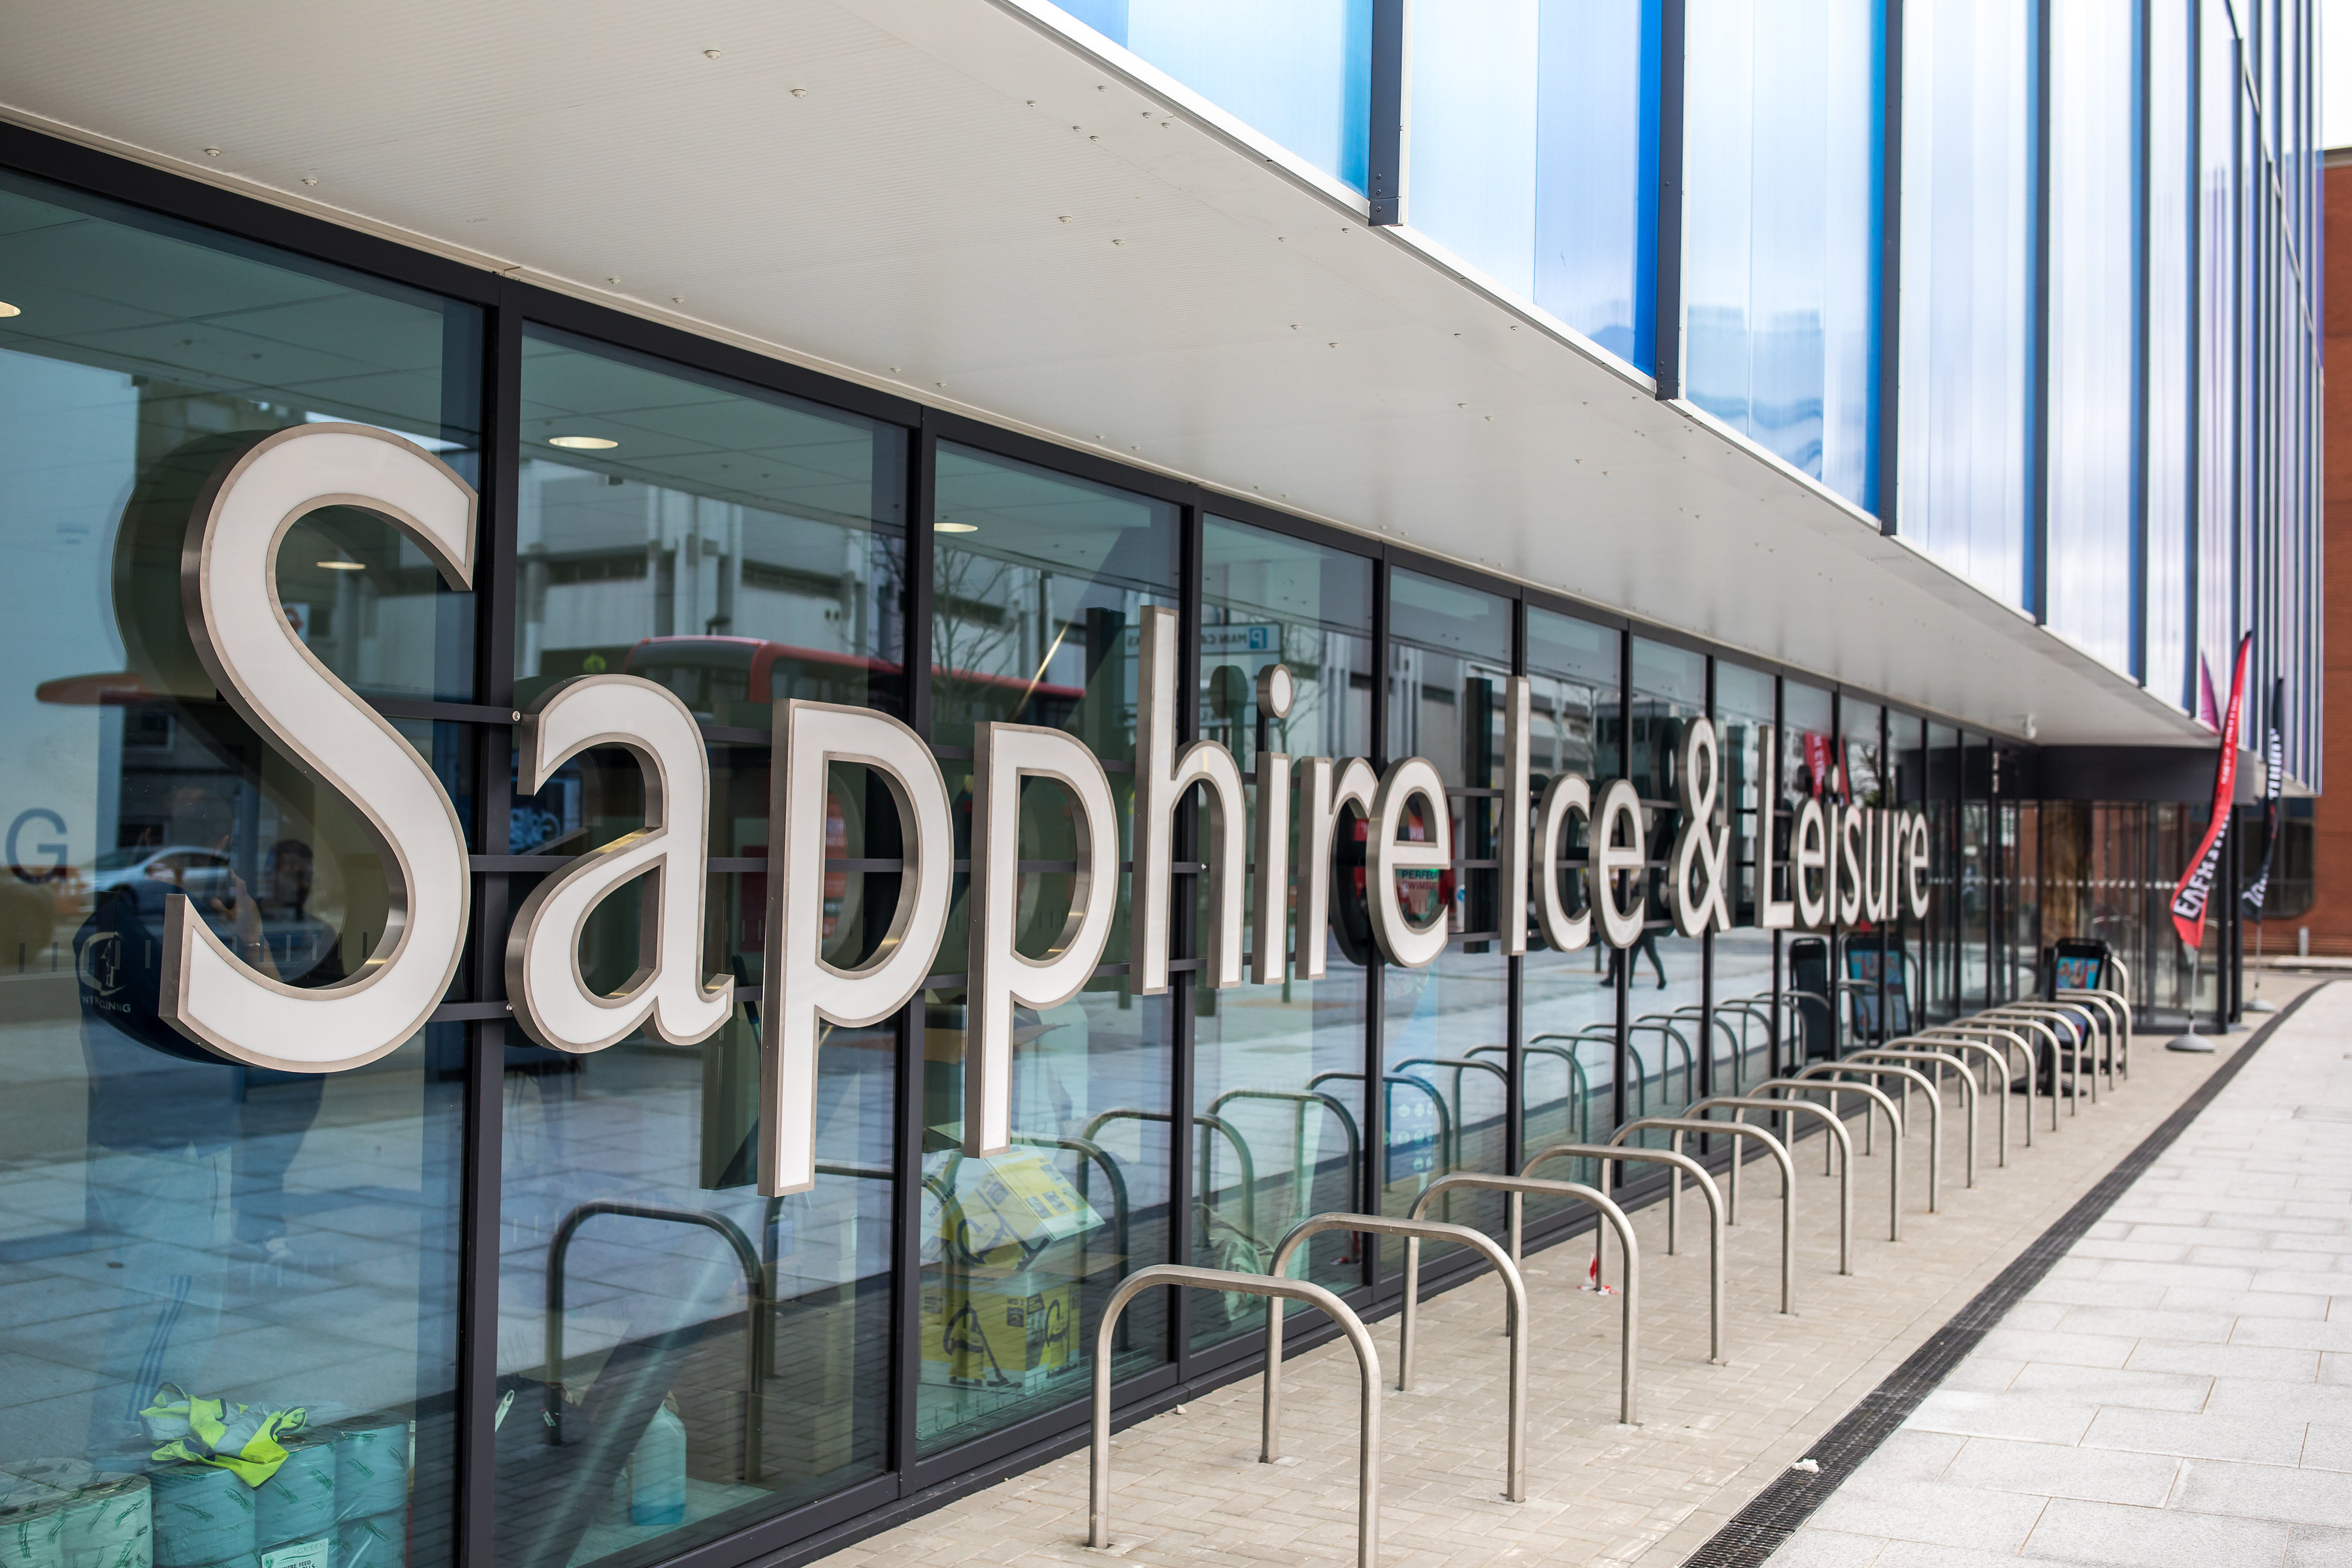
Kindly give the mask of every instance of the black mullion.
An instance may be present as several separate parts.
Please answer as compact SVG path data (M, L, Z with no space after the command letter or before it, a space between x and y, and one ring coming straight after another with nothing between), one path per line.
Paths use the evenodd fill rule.
M1877 8L1884 31L1882 42L1883 76L1879 101L1881 147L1879 277L1874 305L1877 329L1878 427L1873 446L1875 472L1871 499L1885 534L1899 532L1897 469L1899 440L1904 100L1904 5L1898 0Z
M496 1530L495 1418L502 1160L503 1021L467 1024L463 1124L457 1366L457 1552L458 1568L487 1568L494 1562ZM520 337L519 318L505 305L504 290L488 311L480 367L482 418L475 575L475 694L482 703L504 709L513 696L518 470L515 447L520 411ZM477 846L494 855L507 849L509 833L511 730L485 724L470 737L478 751L474 818ZM475 876L470 931L471 996L485 1005L502 999L509 888L503 873Z
M919 1373L922 1345L921 1297L922 1153L924 1125L923 997L920 994L898 1016L894 1083L897 1103L894 1159L892 1258L894 1283L892 1300L898 1346L892 1370L889 1465L903 1497L916 1489L913 1479L918 1459Z
M1654 280L1653 373L1656 396L1664 401L1683 396L1681 324L1683 283L1685 47L1685 0L1661 0L1655 212L1655 269Z
M1614 1026L1612 1050L1611 1133L1627 1121L1628 1100L1625 1072L1631 1056L1629 1029L1631 955L1625 949L1612 950ZM1619 710L1619 776L1631 776L1633 766L1632 700L1633 642L1634 634L1629 629L1621 633L1617 692ZM1616 1172L1616 1184L1622 1187L1627 1176L1622 1163ZM1614 897L1614 889L1591 889L1595 896ZM1679 5L1668 0L1668 15L1679 16Z
M1771 861L1779 844L1780 805L1785 796L1780 761L1785 752L1785 679L1774 679L1774 718L1771 753L1764 759L1759 810L1762 819L1759 845L1759 909L1770 891ZM1772 1076L1792 1075L1797 1068L1788 1061L1781 1030L1787 952L1787 932L1776 930L1772 934L1771 1000L1768 1023L1768 1043ZM1791 859L1790 894L1792 902L1795 896L1794 879L1798 874ZM1793 816L1790 824L1793 839Z
M2134 397L2131 473L2133 542L2130 645L2133 677L2145 686L2148 674L2148 620L2147 612L2149 507L2147 469L2153 407L2150 382L2149 305L2151 295L2152 236L2149 220L2152 189L2152 29L2149 0L2137 0L2133 9L2132 144L2135 165L2133 185L2134 286L2133 332Z
M1889 1036L1891 1015L1887 1009L1887 980L1892 956L1887 943L1890 934L1899 936L1902 922L1891 898L1885 912L1882 915L1877 934L1879 952L1876 981L1878 1007L1874 1044L1885 1044ZM1883 703L1879 707L1879 762L1877 770L1882 815L1892 810L1895 805L1888 781L1892 754L1891 743L1892 723L1891 710ZM1891 862L1891 846L1882 841L1881 858ZM1891 865L1882 868L1891 872Z
M1517 1174L1526 1156L1524 1128L1524 1005L1525 958L1523 954L1507 957L1506 1031L1506 1171ZM1496 904L1501 930L1524 932L1527 925L1528 886L1500 886ZM1528 606L1523 596L1515 596L1512 605L1512 669L1516 678L1525 679L1528 669ZM1501 810L1506 814L1496 825L1497 833L1509 833L1513 823L1527 821L1531 804L1519 793L1510 773L1510 758L1507 754Z
M2032 104L2028 117L2032 137L2031 157L2032 186L2029 206L2032 229L2031 247L2030 366L2027 387L2031 473L2029 487L2027 608L2040 625L2049 621L2050 430L2051 220L2051 0L2037 0L2033 16Z
M1189 1264L1195 1255L1192 1196L1199 1173L1194 1168L1194 1019L1200 989L1209 978L1197 969L1171 983L1169 998L1171 1119L1169 1241L1166 1261ZM1180 510L1177 702L1176 729L1180 745L1197 739L1200 709L1202 524L1199 506L1188 504ZM1199 921L1196 917L1204 875L1171 876L1171 889L1183 889L1189 895L1172 900L1171 935L1177 955L1198 957ZM1172 1338L1169 1361L1181 1371L1189 1363L1193 1291L1177 1289L1168 1320ZM1191 864L1198 860L1197 790L1176 817L1175 859ZM1219 866L1220 877L1239 870Z
M1377 1213L1383 1206L1388 1133L1384 1077L1384 968L1376 948L1366 955L1364 965L1365 1029L1365 1091L1361 1184L1361 1211ZM1390 565L1384 552L1372 557L1372 687L1370 704L1370 746L1375 769L1386 766L1389 734L1390 670ZM1365 1284L1374 1301L1381 1298L1382 1247L1369 1239L1362 1249ZM1365 894L1370 897L1369 867Z
M1717 1092L1714 1066L1714 922L1710 920L1701 932L1701 989L1699 1029L1699 1081L1702 1099ZM1717 658L1709 658L1706 664L1703 711L1710 724L1717 724ZM1716 796L1723 800L1727 823L1736 816L1736 805L1725 798L1727 772L1718 725L1715 784ZM1717 877L1728 876L1737 880L1737 860L1728 848ZM1687 826L1702 834L1711 834L1712 822L1693 816ZM1733 889L1709 888L1710 894L1726 900L1727 908L1736 898ZM1738 1063L1734 1063L1734 1075L1737 1081ZM1672 875L1671 854L1668 872Z
M923 994L919 992L900 1016L894 1081L898 1102L893 1200L894 1310L898 1344L893 1371L890 1462L904 1496L914 1489L919 1454L919 1399L922 1344L921 1292L922 1159L924 1123ZM908 434L903 578L903 700L908 726L928 742L932 731L931 656L934 584L932 530L936 481L937 435L926 410Z
M1371 0L1370 54L1368 87L1370 129L1368 168L1369 220L1372 226L1397 226L1406 221L1406 172L1409 151L1403 131L1406 112L1407 10L1405 0Z

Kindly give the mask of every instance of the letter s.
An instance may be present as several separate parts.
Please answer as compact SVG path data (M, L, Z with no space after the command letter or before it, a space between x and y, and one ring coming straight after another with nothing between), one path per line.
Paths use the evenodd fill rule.
M281 609L275 577L276 554L288 528L325 505L359 508L392 525L423 550L455 590L472 586L476 494L449 467L404 439L364 426L328 423L271 433L221 467L195 500L181 563L182 604L196 655L228 704L363 816L388 867L389 905L383 939L352 979L332 987L298 990L240 963L183 896L168 900L159 1011L184 1035L230 1060L299 1072L349 1070L383 1056L415 1035L446 993L463 952L469 919L469 860L455 810L425 760L296 639Z

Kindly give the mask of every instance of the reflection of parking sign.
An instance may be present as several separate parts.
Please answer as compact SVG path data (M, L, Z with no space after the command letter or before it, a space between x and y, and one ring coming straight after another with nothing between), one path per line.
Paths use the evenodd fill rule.
M1249 627L1249 647L1252 651L1264 651L1269 645L1269 627L1255 626Z
M1437 1125L1435 1103L1415 1087L1397 1084L1388 1100L1390 1125L1388 1130L1389 1164L1388 1180L1394 1183L1433 1172L1435 1168Z

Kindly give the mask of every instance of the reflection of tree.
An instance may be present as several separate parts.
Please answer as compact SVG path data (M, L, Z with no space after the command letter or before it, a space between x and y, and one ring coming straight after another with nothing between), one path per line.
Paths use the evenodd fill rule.
M935 690L954 704L944 710L977 717L984 706L982 699L988 677L1002 674L1017 653L1021 618L1012 605L1032 570L972 552L942 548L935 552L934 606L932 635Z

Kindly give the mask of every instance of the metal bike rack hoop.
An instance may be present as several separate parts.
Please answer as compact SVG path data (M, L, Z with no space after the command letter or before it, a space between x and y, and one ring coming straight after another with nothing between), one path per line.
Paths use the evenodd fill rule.
M1890 1137L1889 1242L1900 1242L1903 1185L1902 1142L1904 1122L1893 1099L1873 1085L1813 1078L1777 1078L1756 1086L1759 1097L1770 1089L1790 1092L1825 1092L1829 1097L1829 1111L1843 1121L1838 1110L1838 1095L1845 1093L1858 1094L1864 1099L1864 1157L1872 1157L1870 1109L1874 1105L1886 1118ZM1824 1174L1841 1148L1834 1141L1824 1138ZM1849 1163L1853 1156L1850 1133L1843 1151ZM1811 1103L1789 1100L1776 1103Z
M1823 1074L1840 1072L1873 1077L1898 1079L1907 1084L1916 1084L1925 1094L1929 1114L1929 1196L1927 1212L1933 1214L1940 1211L1940 1179L1942 1103L1925 1075L1913 1068L1895 1063L1869 1062L1853 1057L1812 1065L1796 1076L1802 1079L1819 1081ZM1907 1130L1907 1093L1904 1101ZM1899 1142L1895 1155L1899 1160Z
M1750 1108L1784 1115L1799 1110L1820 1118L1840 1152L1839 1274L1852 1276L1853 1186L1853 1155L1851 1136L1841 1118L1826 1108L1801 1100L1738 1094L1711 1096L1686 1108L1686 1114L1695 1118L1717 1106L1731 1109L1735 1124L1744 1122L1744 1112ZM1731 1168L1736 1189L1742 1163L1736 1158Z
M1476 1173L1454 1173L1441 1177L1417 1196L1409 1217L1419 1219L1422 1210L1442 1193L1452 1188L1541 1194L1574 1197L1591 1205L1618 1234L1628 1256L1627 1283L1622 1300L1620 1421L1627 1426L1637 1424L1636 1360L1638 1342L1639 1249L1631 1225L1622 1209L1602 1193L1581 1184Z
M1267 1274L1283 1278L1297 1248L1314 1235L1339 1229L1362 1235L1402 1237L1408 1241L1405 1292L1400 1328L1399 1392L1410 1391L1413 1381L1420 1244L1423 1239L1448 1240L1480 1250L1496 1267L1507 1290L1507 1332L1509 1342L1505 1498L1514 1502L1525 1500L1525 1455L1528 1312L1524 1282L1512 1259L1490 1238L1473 1228L1450 1223L1347 1213L1328 1213L1306 1218L1289 1231L1273 1253ZM1278 1459L1284 1311L1269 1306L1263 1384L1261 1462Z
M1970 1044L1993 1052L2000 1058L2004 1116L2011 1082L2011 1068L2005 1052L2013 1047L2021 1056L2025 1080L2032 1087L2038 1070L2032 1045L2020 1029L2000 1023L1974 1023L1964 1020L1920 1030L1916 1037L1939 1044ZM2032 1095L2029 1092L2024 1122L2024 1145L2030 1149L2033 1145ZM2053 1096L2053 1131L2057 1128L2057 1102Z
M1600 1172L1605 1186L1609 1163L1618 1162L1664 1164L1679 1173L1670 1179L1668 1212L1668 1254L1675 1253L1679 1201L1679 1173L1690 1173L1697 1184L1709 1211L1709 1287L1710 1362L1718 1365L1725 1362L1724 1305L1725 1212L1720 1190L1700 1162L1680 1152L1586 1143L1560 1143L1543 1147L1523 1163L1520 1175L1530 1176L1538 1165L1557 1158L1590 1158L1603 1162ZM1525 1193L1513 1189L1507 1196L1509 1247L1514 1260L1521 1258L1521 1226Z
M1782 1182L1781 1313L1794 1316L1795 1192L1793 1163L1784 1144L1766 1130L1738 1122L1719 1122L1687 1117L1640 1118L1617 1129L1610 1142L1616 1144L1635 1132L1652 1128L1672 1133L1672 1148L1679 1153L1683 1133L1755 1138L1780 1164ZM1730 1223L1738 1223L1734 1209Z
M1940 1103L1941 1072L1946 1066L1951 1068L1959 1079L1963 1097L1965 1135L1964 1186L1974 1187L1976 1175L1976 1149L1979 1121L1979 1089L1965 1061L1952 1053L1940 1049L1895 1048L1892 1043L1855 1053L1853 1060L1889 1062L1924 1061L1933 1063L1937 1070L1933 1090Z
M1980 1088L1979 1099L1992 1092L1992 1085L1997 1082L2000 1091L1996 1102L1997 1167L2006 1168L2009 1136L2009 1063L2005 1052L1984 1039L1964 1037L1940 1028L1896 1037L1890 1046L1917 1046L1956 1053L1979 1053L1993 1072Z
M1112 1293L1097 1332L1093 1367L1088 1544L1099 1550L1110 1546L1109 1514L1112 1331L1128 1305L1142 1291L1163 1285L1187 1286L1310 1302L1338 1323L1354 1350L1360 1373L1358 1568L1377 1568L1379 1554L1381 1376L1376 1347L1359 1316L1335 1293L1313 1282L1189 1266L1162 1264L1149 1266L1129 1275ZM1280 1311L1270 1308L1270 1317L1279 1321Z
M560 1224L551 1242L546 1280L545 1378L550 1444L559 1441L565 1314L565 1268L569 1247L578 1229L588 1219L602 1215L687 1225L711 1230L727 1242L743 1272L746 1288L746 1341L748 1384L745 1407L743 1475L746 1485L760 1483L763 1466L763 1388L770 1301L760 1256L741 1229L724 1215L698 1211L664 1208L614 1201L594 1201L575 1206Z

